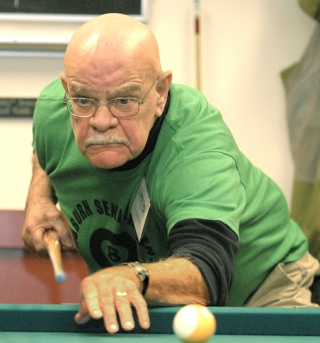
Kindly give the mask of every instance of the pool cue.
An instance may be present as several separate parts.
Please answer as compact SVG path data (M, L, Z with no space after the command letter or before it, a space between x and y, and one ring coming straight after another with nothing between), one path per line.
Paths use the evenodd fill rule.
M63 268L61 252L61 248L57 233L53 230L49 230L44 233L44 239L45 245L53 266L54 271L55 279L58 283L63 283L66 279L66 275Z
M200 23L200 0L194 0L194 19L195 39L195 66L196 66L195 70L196 76L195 74L196 80L196 87L200 92L202 87L201 72L201 44Z

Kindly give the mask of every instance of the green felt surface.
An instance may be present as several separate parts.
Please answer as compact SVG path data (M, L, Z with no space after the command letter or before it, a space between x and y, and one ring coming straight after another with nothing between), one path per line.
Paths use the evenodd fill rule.
M41 342L50 343L103 343L121 343L148 343L158 342L171 343L179 343L178 339L173 333L172 326L173 318L180 307L154 308L149 309L151 325L150 330L142 330L137 323L134 332L111 335L106 333L102 320L97 321L93 320L84 326L77 325L74 320L74 316L78 309L77 305L20 305L0 304L0 342L17 343L37 343ZM216 315L217 327L216 335L211 338L210 343L251 343L255 342L270 343L295 343L299 342L308 343L320 343L320 309L283 309L261 308L231 308L213 307L209 309Z
M0 342L17 343L67 343L112 343L161 343L180 343L179 339L174 334L117 334L113 335L99 334L71 333L54 333L30 332L26 333L16 332L0 332ZM225 335L214 335L207 343L290 343L319 343L320 338L315 336L302 337L300 336L271 336Z

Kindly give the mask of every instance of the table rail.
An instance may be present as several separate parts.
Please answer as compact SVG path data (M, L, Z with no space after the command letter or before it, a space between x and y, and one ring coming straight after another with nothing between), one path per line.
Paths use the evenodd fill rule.
M217 320L217 334L228 335L267 335L306 336L320 336L320 310L316 309L282 309L260 308L242 308L210 307ZM93 320L84 325L77 325L74 320L74 316L78 309L78 305L42 305L0 304L0 331L50 332L76 332L99 333L105 332L102 320ZM149 330L142 330L137 323L134 333L167 334L172 334L172 321L179 307L163 307L159 308L150 308L150 314L151 326Z

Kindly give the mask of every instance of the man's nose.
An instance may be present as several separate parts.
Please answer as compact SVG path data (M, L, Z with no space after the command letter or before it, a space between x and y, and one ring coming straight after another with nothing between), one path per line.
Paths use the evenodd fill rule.
M96 110L95 114L91 118L91 125L95 127L97 130L101 131L105 131L109 129L110 127L114 127L118 125L118 119L115 117L113 115L108 108L106 103L100 102L100 103Z

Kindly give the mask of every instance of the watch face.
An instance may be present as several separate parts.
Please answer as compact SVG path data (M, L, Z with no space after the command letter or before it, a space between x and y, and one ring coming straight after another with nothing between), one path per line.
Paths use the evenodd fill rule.
M136 273L140 278L143 282L148 274L148 271L147 270L143 265L138 262L133 263L134 267Z
M128 266L134 271L141 281L142 283L142 292L141 290L142 295L145 295L146 292L148 287L149 281L149 273L147 269L139 262L131 262L133 263L128 263Z

